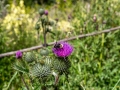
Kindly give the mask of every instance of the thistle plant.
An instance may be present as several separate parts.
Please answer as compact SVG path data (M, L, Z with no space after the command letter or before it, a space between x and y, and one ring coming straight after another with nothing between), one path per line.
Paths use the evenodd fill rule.
M48 28L51 24L49 18L49 12L41 8L42 13L38 19L38 21L35 26L33 21L31 26L34 25L38 34L39 39L43 40L43 44L41 45L31 47L27 48L20 43L22 42L26 43L21 39L17 42L23 46L19 48L25 48L21 50L22 52L17 54L16 57L18 59L14 65L14 69L16 69L15 73L8 84L8 87L11 82L16 75L19 75L16 81L17 86L16 90L17 89L22 90L21 89L21 85L23 88L25 85L25 89L22 89L23 90L29 89L32 90L39 90L44 89L53 90L57 90L55 87L59 88L59 90L111 90L120 89L120 81L119 77L120 73L119 71L120 67L119 68L120 59L119 61L120 53L119 55L120 50L119 33L120 27L120 23L119 19L120 15L119 10L119 0L109 0L103 1L99 0L93 1L95 0L82 0L82 2L78 1L76 4L68 3L73 1L68 0L65 4L61 0L57 0L58 4L59 4L58 8L62 6L66 9L57 13L55 12L59 18L55 17L59 25L61 18L65 18L64 14L68 14L68 22L69 20L76 29L72 32L70 28L71 37L73 34L73 37L68 38L68 35L66 35L67 39L64 39L61 35L57 35L60 41L69 41L76 40L72 42L75 46L76 49L73 57L69 57L73 51L73 47L69 44L70 48L64 48L66 42L59 42L59 41L55 42L48 43L48 39L49 35L47 34L52 31ZM14 57L6 58L1 58L2 57L14 55L16 51L12 51L7 53L3 53L3 52L13 50L10 46L9 44L3 43L3 48L2 54L0 54L1 64L1 67L5 66L7 68L1 68L1 75L2 83L7 84L2 81L8 82L5 78L9 75L8 68L7 70L9 61L13 62ZM14 27L17 23L13 14L10 15L6 15L12 17L14 22ZM32 44L28 42L29 39L32 40L32 38L26 38L26 34L22 34L26 39L28 44ZM69 68L71 74L68 78L69 82L66 82L66 77L69 73ZM29 28L28 31L33 29L29 27L27 19L23 18ZM19 49L16 42L17 47L16 49L14 43L10 45L15 48L14 50ZM46 37L46 44L44 44L44 39L40 36ZM22 23L23 31L27 30L23 24ZM47 46L55 44L52 49ZM2 34L1 38L4 43L5 42L4 38ZM19 77L24 83L17 83L20 82ZM5 49L6 44L10 49ZM12 11L16 11L15 7L13 7ZM56 29L55 29L57 34L60 34ZM80 43L78 38L85 38L80 40ZM7 24L7 26L3 23L5 27L10 26ZM6 19L10 21L7 23L10 23L11 19ZM64 26L67 27L67 24L64 23ZM41 31L43 33L45 34L41 36ZM52 39L58 39L53 36ZM12 88L12 84L10 89L10 90L16 88ZM16 87L16 84L12 83L15 87ZM40 44L39 40L36 41ZM72 13L68 13L69 10ZM73 16L72 20L70 16ZM65 31L64 34L69 31ZM110 32L114 30L116 32ZM77 35L81 33L83 35ZM37 50L35 51L29 51L31 50ZM17 10L20 14L22 13ZM18 22L22 20L17 20ZM15 37L15 42L17 40ZM21 58L21 53L23 54ZM3 60L5 61L3 65ZM20 88L19 89L18 85L19 84ZM17 14L15 15L20 16L18 14ZM21 10L24 12L22 8ZM48 33L44 33L46 31ZM60 40L61 38L64 40ZM72 64L72 68L70 68L71 66ZM22 1L24 0L19 0ZM71 8L66 8L69 7Z
M70 66L69 55L73 52L73 48L69 43L65 42L56 42L52 49L53 50L49 50L48 48L47 39L47 33L55 34L48 28L48 27L53 25L54 23L50 22L48 16L48 11L40 8L39 13L40 16L36 24L35 29L37 30L38 36L41 29L43 33L43 48L37 51L30 51L25 53L19 52L21 51L16 52L16 58L22 60L19 60L19 65L17 62L14 66L14 70L15 68L20 74L25 85L28 90L32 88L35 89L34 83L40 82L39 87L41 87L41 89L45 90L46 87L47 89L47 82L48 80L52 80L51 78L54 76L55 79L52 81L54 82L53 86L57 86L57 84L59 80L60 74L61 76L64 72L67 76L69 71ZM24 79L23 75L27 74L28 77L31 81L35 81L31 83L31 87L30 85L29 87L25 81L25 77ZM51 51L52 53L52 54L50 53Z

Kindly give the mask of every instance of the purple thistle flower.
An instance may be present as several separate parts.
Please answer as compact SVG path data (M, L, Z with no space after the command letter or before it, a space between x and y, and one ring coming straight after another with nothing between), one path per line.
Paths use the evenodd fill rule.
M48 11L46 9L44 12L45 15L48 15Z
M59 42L61 43L57 43L55 44L53 49L52 50L55 55L59 57L67 57L73 52L73 48L69 43L65 42Z
M22 57L22 52L21 51L17 51L16 53L16 57L17 59L21 59Z

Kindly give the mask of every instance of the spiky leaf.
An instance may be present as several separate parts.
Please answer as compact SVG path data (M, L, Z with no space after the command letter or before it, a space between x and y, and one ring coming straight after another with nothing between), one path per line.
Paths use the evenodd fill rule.
M14 64L13 67L14 69L20 72L24 73L28 73L30 71L28 69L20 65Z

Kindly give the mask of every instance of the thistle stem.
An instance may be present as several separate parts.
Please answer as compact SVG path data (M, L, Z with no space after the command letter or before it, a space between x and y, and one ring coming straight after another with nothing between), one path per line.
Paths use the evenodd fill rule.
M46 31L44 30L43 34L44 42L43 46L47 47L45 46L47 46L46 37Z
M25 81L25 80L21 73L20 72L20 76L22 81L25 85L27 89L28 90L30 90L26 82Z
M46 47L47 46L46 35L46 27L42 22L43 32L43 37L44 41L43 46Z
M58 74L57 74L53 71L52 73L55 78L55 82L54 85L57 85L59 78Z
M31 84L33 84L33 80L32 80L31 76L28 76L30 80Z

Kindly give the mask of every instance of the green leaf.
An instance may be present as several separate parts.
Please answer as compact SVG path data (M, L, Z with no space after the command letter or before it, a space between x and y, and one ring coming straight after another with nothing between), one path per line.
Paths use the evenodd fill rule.
M3 88L3 90L8 90L10 86L10 85L16 76L17 76L18 72L16 71L13 76L8 83L7 87Z
M28 73L30 71L22 66L16 65L16 63L13 67L14 69L20 72L24 73Z

